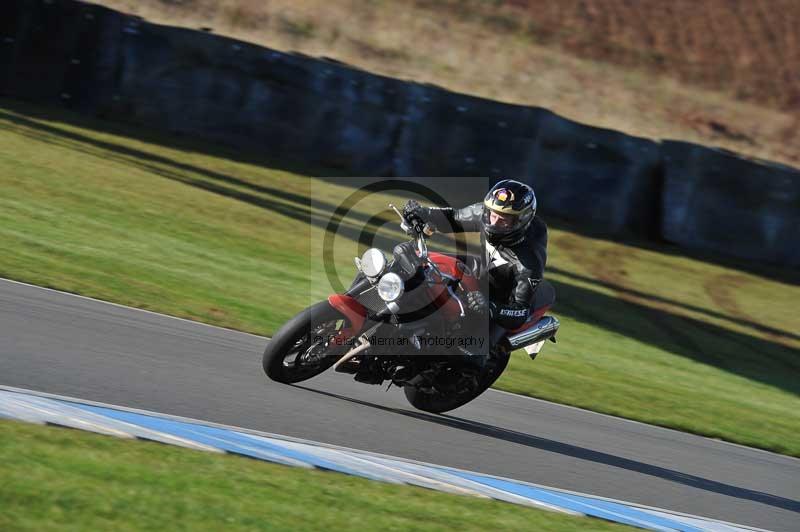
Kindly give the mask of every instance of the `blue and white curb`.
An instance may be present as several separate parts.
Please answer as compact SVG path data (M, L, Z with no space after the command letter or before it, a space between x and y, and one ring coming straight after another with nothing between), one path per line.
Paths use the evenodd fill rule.
M451 493L489 498L568 514L590 516L652 530L707 531L723 532L760 530L754 528L562 490L504 478L323 444L315 442L150 412L89 402L71 398L0 386L0 417L42 424L57 425L125 438L137 438L211 452L225 452L291 466L324 469L384 482L413 485Z

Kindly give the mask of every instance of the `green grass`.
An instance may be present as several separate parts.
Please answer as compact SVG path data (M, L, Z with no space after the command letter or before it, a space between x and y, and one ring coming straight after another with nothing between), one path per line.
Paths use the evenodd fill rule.
M595 519L576 517L484 499L440 493L420 488L382 483L334 473L288 467L233 456L194 451L147 442L128 441L76 431L0 420L0 530L160 530L338 530L621 530L629 528Z
M209 145L77 117L73 114L5 102L0 118L0 276L252 332L269 334L303 307L328 295L319 248L327 220L324 209L306 200L312 188L323 203L334 205L352 190L336 181L304 177L247 155ZM558 345L549 344L534 364L525 355L516 353L498 388L780 452L800 457L800 337L797 332L798 277L791 272L725 262L715 257L690 257L676 254L674 248L612 242L582 235L552 222L548 277L555 283L559 299L555 312L563 322ZM353 240L367 213L383 209L389 198L377 195L364 202L345 225L352 239L338 238L333 261L346 283L358 245Z

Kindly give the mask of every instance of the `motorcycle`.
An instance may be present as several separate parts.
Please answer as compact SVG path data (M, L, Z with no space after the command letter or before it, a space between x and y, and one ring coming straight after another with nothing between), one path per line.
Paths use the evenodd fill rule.
M436 230L420 219L404 216L395 206L389 204L401 219L400 226L413 240L394 247L391 261L377 248L369 248L355 261L358 272L350 288L302 311L277 331L267 346L263 356L263 369L271 380L290 384L307 380L333 367L336 372L352 374L358 382L402 387L409 404L420 410L437 414L457 408L476 398L492 385L505 369L512 351L523 348L534 360L547 340L555 342L559 319L545 314L555 302L555 290L546 280L539 284L528 321L516 330L493 328L491 333L482 335L488 348L477 353L475 347L483 342L469 334L488 322L465 311L462 296L479 288L480 258L428 251L427 240Z

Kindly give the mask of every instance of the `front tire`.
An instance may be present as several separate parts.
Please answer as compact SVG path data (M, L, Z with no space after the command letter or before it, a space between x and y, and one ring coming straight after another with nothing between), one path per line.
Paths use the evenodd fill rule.
M305 309L280 328L267 345L262 362L264 371L271 380L283 383L297 383L311 378L330 368L344 351L343 346L333 346L328 343L329 338L348 325L347 320L325 300Z

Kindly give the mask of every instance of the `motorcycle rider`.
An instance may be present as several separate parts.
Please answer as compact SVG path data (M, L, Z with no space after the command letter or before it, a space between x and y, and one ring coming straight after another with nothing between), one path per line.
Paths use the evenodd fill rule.
M547 230L546 224L536 214L537 201L533 190L528 184L505 178L490 188L483 201L460 209L424 207L414 200L408 201L402 213L408 217L417 217L431 224L440 232L448 233L471 232L481 232L482 247L484 254L480 276L482 280L488 282L489 298L481 290L467 293L467 306L475 314L488 316L492 325L491 339L495 338L499 327L506 330L512 330L522 326L529 317L537 287L542 280L546 262Z

